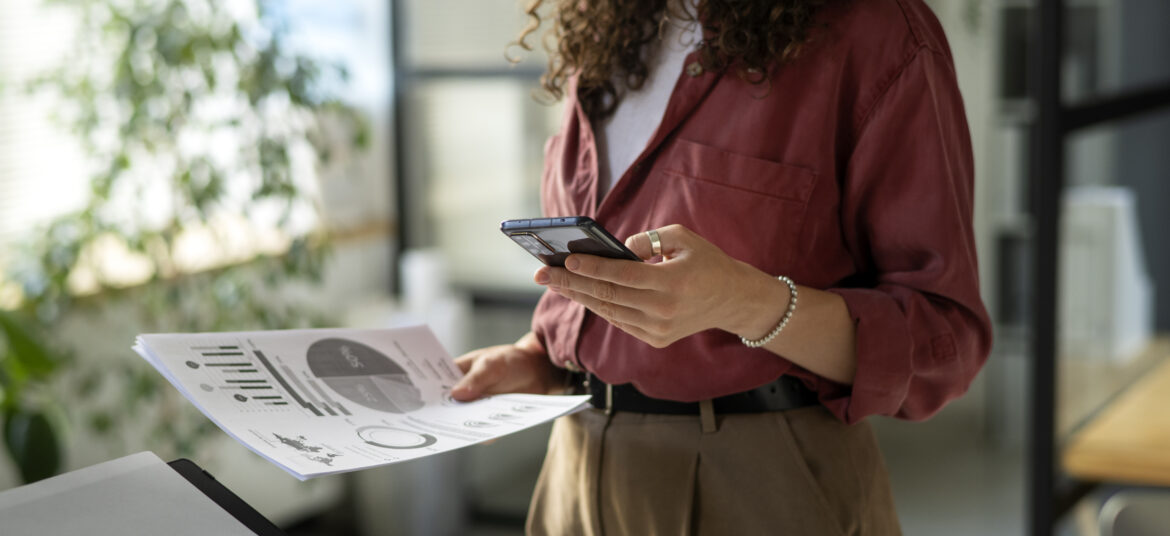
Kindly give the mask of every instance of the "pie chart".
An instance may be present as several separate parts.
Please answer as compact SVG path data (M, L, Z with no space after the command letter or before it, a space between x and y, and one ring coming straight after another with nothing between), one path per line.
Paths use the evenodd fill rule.
M379 351L356 341L340 338L329 338L314 342L307 351L307 363L311 373L339 395L359 405L381 412L401 414L420 409L423 405L421 393L413 384L404 368Z
M357 429L357 435L368 444L386 449L410 449L423 448L434 444L438 441L433 435L383 426L365 426Z

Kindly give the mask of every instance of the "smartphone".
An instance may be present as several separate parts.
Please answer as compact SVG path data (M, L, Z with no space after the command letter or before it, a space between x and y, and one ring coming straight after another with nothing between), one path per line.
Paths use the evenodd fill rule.
M602 227L589 217L576 216L572 217L507 220L501 223L501 231L539 260L549 266L563 267L568 254L579 253L618 259L641 261L639 257L627 248Z

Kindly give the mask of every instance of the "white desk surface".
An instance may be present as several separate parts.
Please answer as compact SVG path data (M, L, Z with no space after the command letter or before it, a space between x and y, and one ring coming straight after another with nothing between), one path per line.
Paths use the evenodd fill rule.
M158 535L178 536L197 535L254 536L254 534L151 452L143 452L61 475L0 493L0 519L4 536L83 535L89 536Z

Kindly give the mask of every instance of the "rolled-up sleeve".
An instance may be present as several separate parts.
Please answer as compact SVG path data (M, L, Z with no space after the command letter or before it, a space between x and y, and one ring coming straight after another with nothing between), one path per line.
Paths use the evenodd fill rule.
M990 353L991 324L980 296L973 222L973 158L968 129L951 61L945 53L923 47L910 57L874 104L859 118L858 134L842 178L841 219L845 238L865 281L848 287L828 289L843 298L856 327L857 368L853 385L819 381L815 387L823 404L841 420L852 423L875 413L915 420L928 418L967 389Z

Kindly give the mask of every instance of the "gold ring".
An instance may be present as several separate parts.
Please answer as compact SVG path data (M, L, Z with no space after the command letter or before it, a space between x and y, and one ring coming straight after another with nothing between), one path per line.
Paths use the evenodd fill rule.
M662 246L659 234L656 230L650 230L645 233L650 241L652 257L654 257L662 255Z

